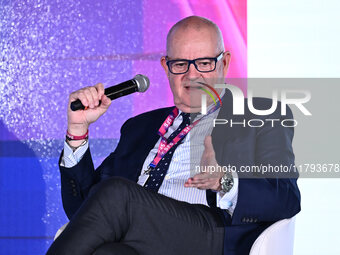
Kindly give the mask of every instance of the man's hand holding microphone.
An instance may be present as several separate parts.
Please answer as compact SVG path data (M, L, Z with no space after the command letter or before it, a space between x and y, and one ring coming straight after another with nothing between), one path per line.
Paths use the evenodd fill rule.
M83 88L74 92L70 94L69 98L67 114L68 120L67 132L73 136L78 137L84 136L88 131L89 125L94 122L102 115L106 112L109 107L111 103L111 99L107 97L104 93L104 88L103 84L99 83L94 86L88 87ZM80 100L85 109L81 110L73 111L71 108L71 103L77 100ZM68 140L68 144L72 147L78 147L84 142L85 138L78 140L79 139L72 140Z
M105 113L111 104L111 100L136 92L145 92L149 86L149 79L145 76L138 74L132 79L114 86L104 89L103 83L99 83L94 86L83 88L71 93L69 97L67 115L68 119L67 132L66 139L67 137L67 143L74 149L83 144L88 137L88 129L91 123L95 122L99 117Z

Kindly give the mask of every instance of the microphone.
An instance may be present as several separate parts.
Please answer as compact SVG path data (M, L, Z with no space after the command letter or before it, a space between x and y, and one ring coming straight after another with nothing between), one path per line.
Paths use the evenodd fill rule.
M104 93L109 99L113 100L120 97L128 95L135 92L145 92L148 88L150 83L149 78L145 76L140 74L137 74L133 79L123 82L117 85L106 88ZM78 98L77 100L71 103L70 107L72 111L83 110L85 109L85 107ZM99 101L99 106L101 102L102 101Z

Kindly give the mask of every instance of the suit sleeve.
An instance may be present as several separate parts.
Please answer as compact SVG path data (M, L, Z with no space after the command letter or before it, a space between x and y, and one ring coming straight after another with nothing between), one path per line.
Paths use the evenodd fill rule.
M276 122L273 128L271 122L267 122L264 126L258 129L256 133L255 164L257 167L270 166L284 167L290 171L273 174L263 174L254 178L239 178L238 201L232 219L232 224L245 224L255 222L272 222L292 217L300 211L300 194L297 185L297 180L298 174L294 172L294 155L292 146L292 142L294 131L293 127L284 127L281 123L283 117L277 114L273 114L276 116L269 116L275 119L280 119L280 122ZM288 107L287 116L283 119L294 119L291 111Z
M93 186L101 180L107 178L102 176L103 174L103 169L110 169L114 164L115 160L116 150L109 155L98 168L96 171L94 168L90 148L88 148L82 158L77 164L70 168L65 167L60 165L63 155L62 151L59 161L59 165L61 178L61 191L63 207L66 214L69 219L73 218L72 217L80 207L90 191ZM127 123L129 123L129 120L124 123L121 129L121 137L126 129ZM121 140L117 146L118 149Z

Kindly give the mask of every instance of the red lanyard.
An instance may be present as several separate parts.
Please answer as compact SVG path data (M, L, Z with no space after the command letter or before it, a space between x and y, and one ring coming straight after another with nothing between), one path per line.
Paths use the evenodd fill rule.
M150 162L148 169L143 172L147 174L153 169L154 169L167 152L183 138L189 133L189 132L202 118L195 121L191 124L186 127L174 138L168 143L167 139L164 136L167 132L169 128L173 123L175 118L178 116L179 112L178 108L176 106L166 119L161 126L158 131L158 134L162 137L159 146L158 151L156 156L151 163ZM221 105L218 101L218 104L208 111L207 115L211 114L212 113L218 109Z
M167 139L164 136L168 130L171 125L173 124L174 120L178 115L179 111L177 107L176 106L163 123L159 130L158 129L158 134L162 137L159 146L158 151L156 156L153 160L149 165L147 172L146 170L147 173L157 166L159 162L170 149L189 133L189 131L201 120L197 120L193 123L186 127L175 137L168 143Z

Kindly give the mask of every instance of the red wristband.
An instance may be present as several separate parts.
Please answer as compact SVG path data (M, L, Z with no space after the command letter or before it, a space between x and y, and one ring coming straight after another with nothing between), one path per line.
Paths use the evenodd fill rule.
M89 133L87 129L87 131L84 135L80 136L76 136L69 133L67 129L66 138L68 141L75 140L80 140L87 139L88 137L88 133Z

